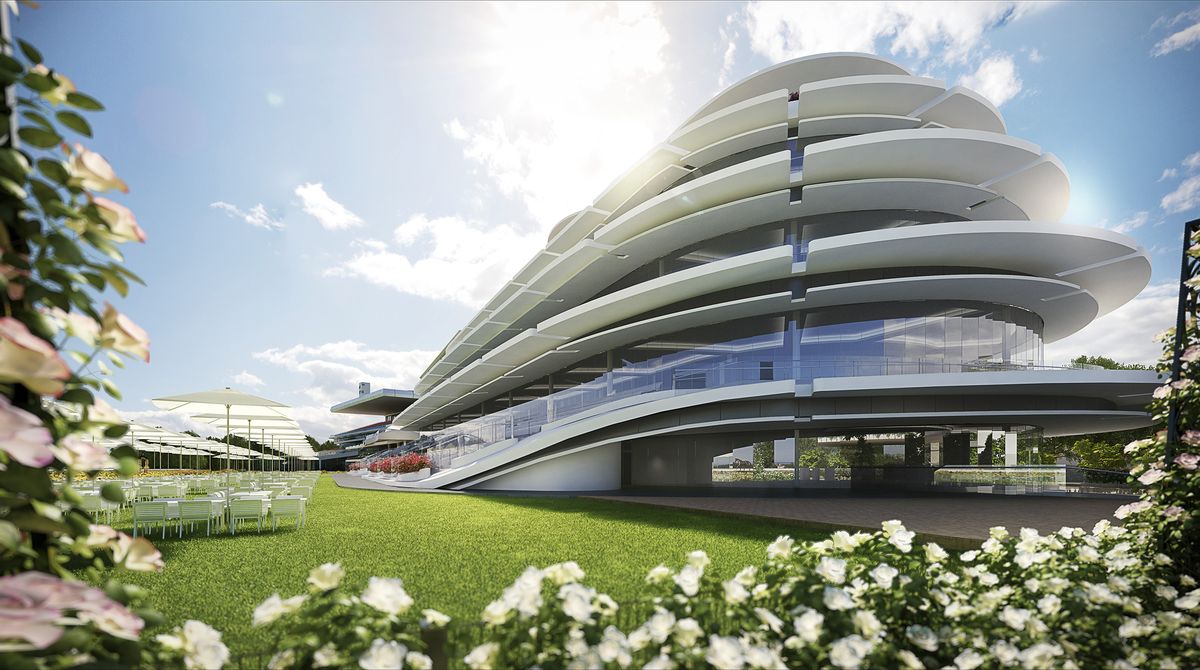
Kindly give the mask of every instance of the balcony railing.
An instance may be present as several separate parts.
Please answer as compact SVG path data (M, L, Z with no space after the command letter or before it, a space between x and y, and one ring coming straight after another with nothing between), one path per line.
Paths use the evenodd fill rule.
M696 355L681 357L676 364L643 364L609 372L589 382L446 428L398 448L380 453L376 458L414 451L428 453L436 469L452 467L452 461L506 440L523 438L539 432L547 425L577 419L591 410L621 400L658 393L685 394L704 390L779 380L790 380L808 383L817 378L933 373L956 373L1066 369L1059 367L995 361L961 363L915 359L837 359L797 361L763 360L760 352L757 357Z

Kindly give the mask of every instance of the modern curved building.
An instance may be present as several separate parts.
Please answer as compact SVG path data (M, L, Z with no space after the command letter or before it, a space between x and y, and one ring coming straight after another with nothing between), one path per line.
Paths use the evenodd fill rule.
M405 448L428 452L435 466L429 478L396 484L413 488L537 490L609 490L628 487L733 485L737 481L812 487L895 480L921 486L952 466L1029 464L1041 436L1122 430L1150 424L1144 406L1157 382L1155 373L1044 367L1043 345L1067 336L1136 296L1151 278L1150 259L1134 240L1109 230L1061 223L1071 185L1063 163L1033 143L1008 135L1000 113L978 93L915 75L877 55L838 53L796 59L761 71L721 92L582 209L554 225L545 247L451 340L419 380L416 400L393 420L395 428L426 434Z

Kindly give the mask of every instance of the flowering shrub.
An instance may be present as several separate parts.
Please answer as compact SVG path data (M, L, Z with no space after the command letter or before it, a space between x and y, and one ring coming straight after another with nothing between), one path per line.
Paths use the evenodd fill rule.
M324 564L312 570L308 578L308 593L283 599L275 593L256 608L253 617L254 626L265 626L277 634L275 647L281 650L268 662L269 669L341 667L354 666L369 669L411 668L415 670L429 670L432 666L431 658L423 653L422 629L443 628L451 620L445 614L428 609L417 612L413 598L404 590L401 580L371 577L366 588L357 595L343 593L341 585L345 573L340 564Z
M417 472L423 469L431 468L431 459L425 454L410 453L399 456L377 459L369 463L367 467L371 473L380 473L399 474ZM362 465L356 463L351 466L352 470L361 469Z
M997 527L980 549L953 556L934 543L914 547L914 534L897 521L889 521L876 533L837 532L825 541L797 544L784 535L767 547L765 563L747 567L723 582L705 572L710 560L703 551L692 552L679 570L660 565L646 576L653 610L638 627L623 632L612 624L619 605L582 584L583 572L573 563L528 570L482 613L489 640L468 652L462 662L474 669L509 667L653 668L926 667L1092 667L1102 662L1127 667L1197 667L1200 662L1200 591L1191 577L1180 576L1178 589L1156 577L1173 562L1159 553L1148 564L1139 557L1139 548L1153 541L1150 533L1100 522L1089 532L1070 527L1046 536L1027 528L1015 536Z
M162 557L146 538L132 538L109 527L93 524L72 484L78 479L113 470L130 477L137 471L136 452L126 447L109 452L96 445L96 438L119 438L128 427L98 394L120 399L108 366L123 367L125 358L149 360L149 339L144 331L108 302L100 306L99 295L109 291L124 296L138 278L123 266L119 244L146 240L131 211L96 193L128 190L103 157L80 144L66 142L64 132L90 138L91 126L82 113L103 109L98 101L78 91L71 79L47 67L36 48L21 41L19 58L0 53L0 86L15 89L22 128L4 99L0 99L4 141L0 145L0 399L0 620L0 668L41 668L74 666L113 667L141 665L155 654L144 642L143 631L159 621L157 613L137 607L140 591L110 579L102 589L86 585L80 577L97 584L111 566L147 572L162 569ZM124 500L119 485L103 486L102 496L113 503Z

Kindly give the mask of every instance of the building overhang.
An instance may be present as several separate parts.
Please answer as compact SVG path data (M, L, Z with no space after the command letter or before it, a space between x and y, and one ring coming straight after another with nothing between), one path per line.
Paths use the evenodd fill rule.
M379 389L350 400L339 403L330 408L331 413L383 416L388 416L400 413L417 400L416 392L409 390L387 389Z

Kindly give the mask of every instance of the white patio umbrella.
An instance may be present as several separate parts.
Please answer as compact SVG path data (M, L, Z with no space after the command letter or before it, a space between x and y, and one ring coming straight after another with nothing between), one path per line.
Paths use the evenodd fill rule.
M245 436L248 442L257 438L258 442L265 450L269 443L273 449L276 442L286 439L299 439L306 442L304 433L297 422L291 419L275 418L265 418L238 415L229 417L232 421L246 420L245 429L236 425L230 430L231 434ZM223 418L217 414L202 414L193 416L194 420L215 424L219 423Z
M283 404L226 387L224 388L152 399L156 407L170 411L176 411L194 416L201 415L224 414L226 433L226 457L232 455L228 438L232 435L232 416L249 417L250 422L256 418L264 420L275 419L291 419L289 406Z

